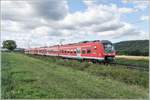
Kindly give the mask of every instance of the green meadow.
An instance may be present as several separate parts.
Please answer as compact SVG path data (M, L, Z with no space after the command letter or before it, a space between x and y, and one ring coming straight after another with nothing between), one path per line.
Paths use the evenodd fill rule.
M134 99L148 99L148 82L149 76L147 71L143 71L128 69L124 67L108 65L101 65L91 64L84 62L84 63L76 61L69 61L54 57L36 56L27 55L19 53L15 53L11 52L11 53L2 52L2 57L1 59L2 63L1 67L2 85L1 84L2 92L2 98L5 99L40 99L57 98L55 99L64 98L101 98L116 99L114 98L121 99L129 99L127 98Z

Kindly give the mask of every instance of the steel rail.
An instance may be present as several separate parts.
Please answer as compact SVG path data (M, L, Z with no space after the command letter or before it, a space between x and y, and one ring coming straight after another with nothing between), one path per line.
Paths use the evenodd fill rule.
M129 64L125 64L116 62L109 62L109 64L116 65L121 65L126 67L127 68L131 69L135 69L143 71L149 71L149 68L145 68L145 66L140 66L142 65L138 66L140 65Z

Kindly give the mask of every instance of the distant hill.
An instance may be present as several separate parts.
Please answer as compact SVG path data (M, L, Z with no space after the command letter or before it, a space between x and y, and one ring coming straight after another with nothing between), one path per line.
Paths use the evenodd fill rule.
M118 54L127 55L135 55L140 56L140 55L144 56L148 56L149 54L149 40L134 40L130 41L124 41L116 43L114 43L115 48Z

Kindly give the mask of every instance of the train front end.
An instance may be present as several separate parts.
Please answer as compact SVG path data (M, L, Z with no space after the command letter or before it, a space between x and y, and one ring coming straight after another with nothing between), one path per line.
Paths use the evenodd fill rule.
M103 46L104 51L103 56L104 54L105 61L109 61L109 62L114 60L114 58L116 54L113 44L109 41L107 40L102 40L101 42Z

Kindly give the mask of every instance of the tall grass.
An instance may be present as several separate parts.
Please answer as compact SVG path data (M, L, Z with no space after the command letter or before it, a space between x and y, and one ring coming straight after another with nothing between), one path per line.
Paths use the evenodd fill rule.
M131 84L126 84L126 82L108 77L108 73L106 69L106 66L104 67L102 73L105 69L106 76L97 74L97 73L101 73L97 70L102 70L102 69L98 69L96 68L101 68L103 66L97 66L92 64L73 61L69 61L65 60L39 56L36 56L30 57L23 54L11 53L3 53L2 56L2 79L6 81L2 81L2 98L7 99L42 99L57 98L55 99L64 98L85 98L83 99L92 98L126 98L126 99L130 98L134 99L143 98L148 98L148 89L138 84L139 85Z
M74 60L60 59L62 58L55 57L41 56L29 55L29 56L40 59L41 60L46 61L50 63L52 62L62 66L69 67L70 67L77 70L85 71L93 75L106 77L107 78L111 78L119 81L124 82L128 84L132 84L142 86L146 88L148 88L149 84L149 73L146 71L141 71L134 69L128 69L123 66L119 65L104 65L100 64L102 65L91 64L87 62L81 62ZM131 62L134 64L135 61L131 61L130 62L131 65Z
M149 69L149 59L135 59L121 58L117 58L114 60L118 63L125 64L129 64L134 65L148 69Z

